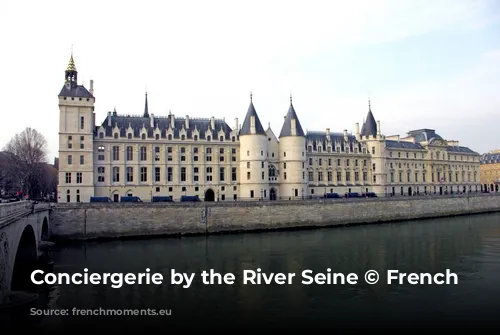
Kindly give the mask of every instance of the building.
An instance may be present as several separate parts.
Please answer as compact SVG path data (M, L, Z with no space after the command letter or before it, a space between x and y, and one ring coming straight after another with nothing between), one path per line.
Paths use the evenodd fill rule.
M350 134L345 130L341 132L321 131L304 132L291 99L279 136L275 135L270 127L264 128L255 108L252 95L242 126L236 118L232 127L222 118L177 117L173 114L159 116L149 113L147 92L142 115L123 115L110 111L102 123L96 124L94 109L95 99L91 80L89 90L77 83L77 72L72 54L65 75L65 83L59 95L60 122L59 155L59 202L88 202L91 196L106 196L115 201L126 195L138 196L144 201L149 201L154 196L171 196L176 200L185 195L197 195L201 200L214 201L299 199L322 196L326 193L375 192L381 195L400 194L396 187L402 187L401 194L475 190L474 181L451 182L446 172L461 172L465 166L479 169L479 155L455 142L446 142L429 130L423 130L424 134L412 132L408 138L387 138L380 133L380 122L375 123L370 105L367 119L360 133ZM422 181L402 179L393 182L393 174L403 169L408 173L422 173ZM451 169L453 156L450 152L460 153L458 167ZM435 136L423 139L426 134Z
M499 192L500 176L500 150L494 150L482 155L481 157L480 174L480 178L483 191L488 192Z
M422 129L410 131L404 138L398 135L386 136L381 134L380 121L376 123L369 103L368 114L360 132L356 131L356 137L359 141L367 146L371 156L372 186L374 192L388 196L408 196L426 194L449 194L471 192L477 192L481 190L479 173L480 155L467 147L460 146L458 141L445 140L432 129ZM360 129L358 124L355 129Z

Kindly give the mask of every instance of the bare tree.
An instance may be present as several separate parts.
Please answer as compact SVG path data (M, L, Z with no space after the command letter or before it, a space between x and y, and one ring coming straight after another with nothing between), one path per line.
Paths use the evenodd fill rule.
M7 172L11 179L17 182L25 193L29 194L30 197L39 197L42 191L41 180L44 173L44 166L46 165L47 153L47 142L44 136L33 128L26 128L24 131L14 136L5 147L5 151L9 160Z

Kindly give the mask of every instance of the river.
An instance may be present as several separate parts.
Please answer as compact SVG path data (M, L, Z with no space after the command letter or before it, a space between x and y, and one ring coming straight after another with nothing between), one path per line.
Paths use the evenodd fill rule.
M92 329L102 331L164 329L218 329L231 328L245 331L254 328L260 330L291 329L403 327L409 329L423 327L477 330L500 322L500 213L383 224L309 230L170 238L159 238L82 243L56 246L53 250L54 272L82 272L84 268L97 273L110 272L133 273L144 272L146 268L166 275L162 285L126 285L121 288L112 288L108 285L49 285L40 290L39 308L50 309L168 309L170 316L59 316L29 317L26 323L40 331ZM448 269L458 275L458 284L438 285L387 284L387 271L393 269L406 273L443 273ZM356 273L359 277L358 284L302 284L302 270L326 273L328 268L337 273ZM246 285L242 283L242 271L258 269L266 273L296 273L292 284ZM201 282L200 271L211 269L222 274L233 273L236 279L234 284L206 285ZM186 288L168 283L170 270L197 274L191 286ZM378 284L370 285L364 281L364 273L372 268L381 274Z

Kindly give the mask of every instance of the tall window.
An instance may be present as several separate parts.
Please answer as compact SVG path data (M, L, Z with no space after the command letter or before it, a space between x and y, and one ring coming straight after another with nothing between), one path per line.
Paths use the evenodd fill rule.
M146 147L142 146L140 149L140 160L142 161L146 161L147 159L147 154Z
M237 174L236 170L237 171L235 167L233 167L232 170L232 181L237 181Z
M114 161L120 160L119 159L119 147L117 146L113 146L112 151L112 157Z
M127 182L133 182L133 167L127 167Z
M160 147L156 146L155 149L155 161L160 161Z
M82 182L82 173L80 172L77 173L77 178L76 182L77 184L81 184Z
M119 174L119 167L113 167L113 182L118 182L120 181Z
M84 136L81 136L80 139L80 143L81 141L80 145L80 149L84 149Z
M71 173L66 173L65 175L66 183L69 184L71 183Z
M211 182L212 180L212 167L207 167L206 170L207 175L206 176L206 180L207 182Z
M80 129L82 129L83 131L84 127L84 118L85 117L81 116L80 121Z
M173 180L173 169L172 167L168 167L167 172L167 180L168 182L172 182Z
M72 165L72 155L68 155L67 160L68 165Z
M225 179L225 174L224 167L220 167L219 172L219 181L224 181Z
M160 180L161 172L160 167L155 167L155 182L159 182Z
M80 155L80 165L84 165L84 155Z
M132 161L133 159L133 147L131 146L127 146L126 153L127 162L128 161Z
M186 169L185 167L181 167L181 182L185 182L186 180Z
M140 179L141 177L140 181L143 182L147 182L147 167L141 167L141 174Z

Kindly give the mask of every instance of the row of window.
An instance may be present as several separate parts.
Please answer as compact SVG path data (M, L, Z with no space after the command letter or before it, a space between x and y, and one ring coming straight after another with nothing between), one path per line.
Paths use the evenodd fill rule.
M431 152L431 160L435 159L438 160L440 159L445 160L447 159L446 153L441 154L439 151L434 154L434 152ZM406 158L410 158L410 153L408 152L404 152ZM417 158L417 154L415 151L412 156L415 160ZM468 156L465 156L467 161L471 161L471 157L467 155ZM397 157L401 159L401 152L397 152ZM464 161L464 156L460 154L460 161ZM391 150L389 153L389 157L393 157L393 153ZM457 162L457 155L453 155L453 159ZM448 160L451 160L452 155L448 153ZM425 153L421 153L421 158L424 159L425 155ZM472 161L476 161L474 157L472 157Z
M148 167L139 167L139 182L148 182ZM126 167L125 170L126 175L124 180L127 182L134 182L134 167ZM112 167L112 182L120 182L120 167ZM105 182L105 167L98 167L98 182ZM161 167L154 167L154 182L161 182ZM167 182L174 182L174 167L167 167ZM187 182L187 167L180 167L180 182ZM226 169L223 167L219 167L219 181L222 182L226 180ZM207 182L211 182L213 179L212 174L213 170L212 167L207 167L205 177ZM200 169L197 167L193 167L193 182L199 182L199 177ZM231 170L231 181L233 182L237 181L237 171L234 166Z
M326 159L325 160L325 164L326 162L328 166L332 166L332 159L330 158ZM317 158L318 165L321 166L323 165L323 160L324 159L320 158L318 160ZM355 167L359 166L359 161L358 159L354 159L354 165ZM350 165L350 159L346 159L345 162L347 167L351 166ZM309 158L309 165L312 166L313 164L313 158ZM340 166L341 164L341 158L337 159L337 166ZM366 167L367 165L367 160L363 160L363 167Z
M188 137L184 134L180 135L180 141L185 141ZM232 142L237 142L235 141L239 140L239 136L232 136L231 139ZM120 134L116 132L112 135L114 139L118 139ZM146 133L142 133L141 135L141 139L144 140L148 137ZM173 140L173 135L168 133L167 138L169 141ZM104 132L99 132L99 138L102 139L105 137ZM128 133L127 135L127 139L133 139L133 136L134 137L132 133ZM156 133L154 137L156 141L157 140L160 140L160 134ZM199 136L194 134L193 138L194 142L199 140ZM209 135L206 136L206 141L210 142L213 138ZM219 141L222 142L225 140L225 136L219 136Z
M127 146L125 150L125 160L130 161L134 160L134 146ZM148 148L144 146L139 148L139 161L148 161ZM120 161L120 146L113 146L111 152L113 161ZM105 156L104 154L105 150L105 146L98 146L98 160L105 160ZM160 147L156 146L154 149L154 157L155 161L160 161ZM173 158L173 147L167 147L167 160L172 162ZM193 161L199 161L199 148L194 146L193 151ZM212 148L205 148L206 156L206 161L212 161ZM219 148L219 161L225 161L225 148ZM187 152L185 147L181 147L180 150L181 157L181 161L186 161L186 156ZM231 148L231 152L232 156L231 158L233 162L236 162L236 148Z
M346 153L361 153L366 154L367 152L366 148L361 148L359 144L353 145L351 142L351 145L343 146L336 146L334 150L332 146L328 145L329 146L325 146L322 142L318 146L315 142L311 145L307 145L307 152L311 153L312 152L316 152L320 153L325 152L330 153L334 151L337 153L345 152ZM374 155L375 149L373 146L372 150Z
M312 171L308 171L308 180L309 182L313 182L317 181L320 182L325 181L324 179L324 175L323 171L318 171L316 172ZM342 176L343 178L343 174L345 174L345 181L350 183L351 179L351 171L347 171L343 172L339 171L337 172L336 173L336 180L337 182L341 182L343 181ZM329 170L326 174L328 183L329 182L333 182L333 172ZM356 182L360 181L360 173L358 172L354 172L354 181ZM362 175L363 181L366 182L368 181L368 173L363 171ZM315 180L314 176L315 177L316 175L317 179Z
M466 172L462 172L462 177L460 181L458 172L455 173L455 180L453 181L453 174L450 172L447 179L445 173L441 174L441 172L437 172L436 175L433 173L431 173L431 183L436 181L440 182L466 182L465 173ZM476 173L473 174L473 178L471 178L471 174L470 171L467 175L467 181L469 182L473 181L471 179L475 182L477 181L477 177ZM414 172L414 178L413 182L419 182L419 172ZM406 175L406 182L412 182L411 177L412 174L409 171ZM398 174L398 182L403 182L403 175L400 171ZM426 174L424 171L422 174L422 182L426 182ZM395 176L393 172L391 174L391 182L394 183L395 181Z

